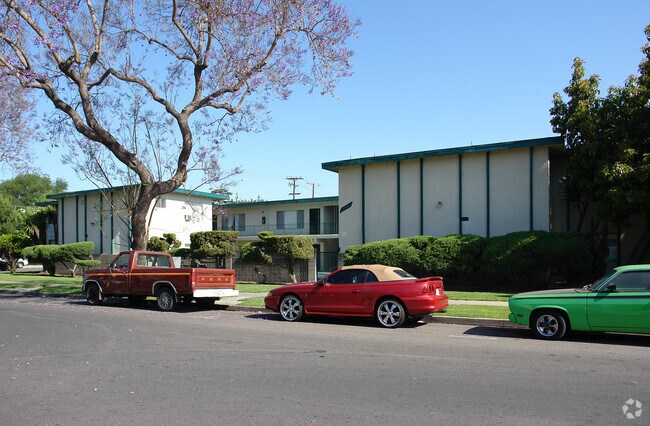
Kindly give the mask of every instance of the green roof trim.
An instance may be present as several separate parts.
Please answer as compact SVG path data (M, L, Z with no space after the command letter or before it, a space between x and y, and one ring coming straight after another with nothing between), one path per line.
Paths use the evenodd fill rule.
M477 145L416 152L360 158L322 163L322 169L337 172L340 168L345 167L377 163L383 163L425 158L486 152L524 148L557 145L563 145L563 139L559 136L523 140L481 145Z
M311 203L334 202L338 202L339 199L338 196L331 196L327 197L323 197L303 199L296 199L268 201L251 202L231 203L226 203L220 205L224 208L235 207L240 207L257 206L266 205L289 204L300 204Z
M36 201L35 206L42 207L53 206L57 206L58 202L53 200L51 201L45 201L37 202Z
M51 194L47 195L46 198L53 199L75 196L86 195L100 193L108 193L122 190L130 186L117 186L119 187L107 188L99 188L95 189ZM205 198L209 198L215 200L227 200L230 198L226 195L193 190L187 190L179 188L171 192L192 196L195 196Z

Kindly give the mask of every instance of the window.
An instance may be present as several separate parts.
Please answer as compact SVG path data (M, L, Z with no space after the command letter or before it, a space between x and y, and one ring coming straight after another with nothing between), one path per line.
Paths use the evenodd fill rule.
M235 214L228 216L224 216L222 219L222 230L232 230L245 231L246 227L245 214Z
M142 254L138 254L136 261L136 265L139 267L171 267L170 257L161 255Z
M325 282L328 284L353 284L371 282L378 282L377 278L372 272L364 270L350 269L346 269L348 270L343 270L329 277Z
M128 268L129 264L129 255L130 254L126 253L121 255L113 262L112 267L112 268L119 269L121 268L124 269Z
M643 291L650 290L650 271L633 271L622 273L609 282L608 286L612 284L616 286L616 291L624 292Z
M164 198L159 198L156 206L159 208L166 208L166 201L168 201Z
M304 229L304 210L296 210L294 211L277 211L276 216L277 229Z

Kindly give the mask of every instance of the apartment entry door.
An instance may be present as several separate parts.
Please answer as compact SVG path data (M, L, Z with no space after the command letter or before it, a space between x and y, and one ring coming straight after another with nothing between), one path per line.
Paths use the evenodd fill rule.
M310 235L316 235L320 234L320 208L309 209L309 217Z

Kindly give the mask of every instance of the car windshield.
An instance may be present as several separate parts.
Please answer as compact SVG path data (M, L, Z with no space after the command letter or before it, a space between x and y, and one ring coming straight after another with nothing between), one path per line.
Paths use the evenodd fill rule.
M602 277L585 287L588 289L594 290L598 290L603 284L604 282L608 281L611 277L617 273L617 270L613 270L606 274Z

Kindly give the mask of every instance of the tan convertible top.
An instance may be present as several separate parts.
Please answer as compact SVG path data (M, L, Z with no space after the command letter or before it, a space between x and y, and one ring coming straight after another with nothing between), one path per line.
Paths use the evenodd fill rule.
M375 275L379 281L387 281L410 280L418 279L417 278L409 274L401 268L377 264L371 265L353 265L345 266L341 268L342 270L351 269L363 269L368 270L375 274Z

